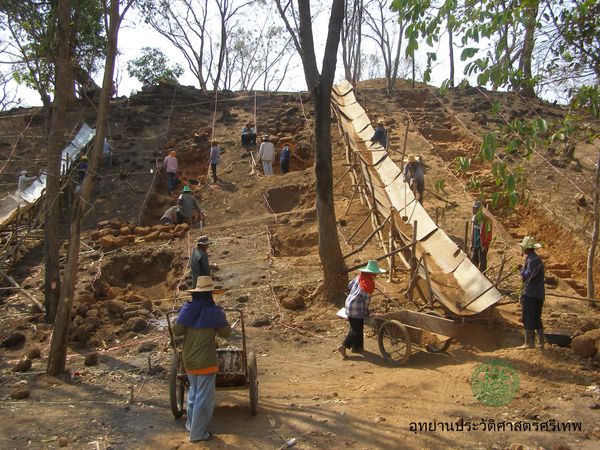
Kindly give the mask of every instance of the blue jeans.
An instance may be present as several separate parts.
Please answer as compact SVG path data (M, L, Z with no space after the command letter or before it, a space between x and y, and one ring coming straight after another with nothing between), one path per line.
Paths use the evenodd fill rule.
M272 165L272 161L268 161L262 160L264 175L273 175Z
M211 420L215 404L216 380L216 373L205 375L197 375L187 374L190 384L187 400L187 417L186 428L190 433L190 442L209 438L207 427Z
M172 190L174 189L175 181L175 173L173 172L167 172L167 189L169 194L171 194Z

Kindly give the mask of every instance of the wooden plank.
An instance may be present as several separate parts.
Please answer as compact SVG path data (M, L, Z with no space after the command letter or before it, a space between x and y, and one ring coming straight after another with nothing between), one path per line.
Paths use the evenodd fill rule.
M455 324L453 320L443 318L419 312L407 310L403 310L398 312L397 316L402 323L408 325L426 330L432 333L438 334L449 337L453 337L456 333L455 328Z

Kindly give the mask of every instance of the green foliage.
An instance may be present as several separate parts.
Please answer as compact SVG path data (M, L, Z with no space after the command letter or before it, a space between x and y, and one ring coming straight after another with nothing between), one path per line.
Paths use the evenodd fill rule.
M5 41L10 52L16 60L13 65L13 75L16 82L37 90L43 102L47 102L48 94L53 91L54 81L54 63L56 52L57 1L51 0L41 0L34 2L18 0L4 0L0 5L0 15L5 19L6 33L11 37ZM90 74L97 70L106 53L106 42L101 2L93 0L80 0L73 3L71 29L72 42L70 42L74 66Z
M444 179L437 179L435 182L434 186L436 191L446 194L445 187L446 186L445 181Z
M463 156L460 156L455 158L455 165L457 172L462 173L466 172L471 166L471 159L467 157Z
M178 77L182 75L184 71L180 64L169 65L168 59L159 48L143 47L141 50L141 56L132 60L128 61L127 68L129 76L133 77L142 83L156 84L160 81L171 82L176 82Z

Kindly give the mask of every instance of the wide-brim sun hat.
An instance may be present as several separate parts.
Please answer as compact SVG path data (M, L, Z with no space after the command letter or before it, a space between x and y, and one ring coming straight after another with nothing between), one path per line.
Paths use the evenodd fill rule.
M363 267L358 269L361 273L362 272L377 274L381 274L386 272L386 270L379 267L377 261L373 260L369 260L366 266Z
M190 193L192 192L190 187L187 185L185 186L184 186L181 192L185 193L188 192L186 193Z
M203 235L199 237L197 241L197 245L208 245L210 242L208 236L204 235Z
M416 159L415 155L411 154L409 156L408 154L407 162L415 162L416 160Z
M269 140L270 136L266 134L267 135L263 135L262 137L262 140Z
M472 206L473 208L477 208L478 209L482 207L482 203L480 201L476 200L477 201L474 201Z
M525 236L522 241L519 245L520 245L522 249L537 249L542 247L541 243L536 242L535 238L532 236Z
M212 277L208 276L198 276L196 280L196 288L185 290L190 293L197 292L211 292L214 294L220 294L224 293L224 290L215 288L215 286Z

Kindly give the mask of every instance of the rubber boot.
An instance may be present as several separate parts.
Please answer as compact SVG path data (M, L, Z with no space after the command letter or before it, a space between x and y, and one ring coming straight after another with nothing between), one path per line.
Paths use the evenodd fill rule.
M525 340L523 344L520 346L516 348L519 349L531 349L535 347L534 345L535 339L535 331L533 330L525 330Z
M537 348L544 349L545 340L544 335L544 330L542 329L537 329L536 332L538 340Z

